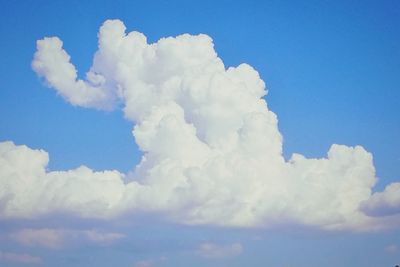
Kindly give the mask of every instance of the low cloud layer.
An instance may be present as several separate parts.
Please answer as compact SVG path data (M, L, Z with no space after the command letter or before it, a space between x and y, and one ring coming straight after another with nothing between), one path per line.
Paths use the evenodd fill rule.
M134 124L132 133L143 155L141 162L129 175L115 171L95 172L84 166L68 171L46 171L49 156L44 150L35 150L9 142L0 143L0 218L28 218L56 212L64 212L83 217L109 219L123 214L156 213L171 221L189 224L207 224L229 226L261 227L285 224L297 224L327 229L374 229L398 224L400 220L400 188L394 183L383 192L372 194L372 189L377 180L371 154L360 146L332 145L325 158L309 159L296 153L286 162L282 154L282 137L278 129L278 120L263 98L267 93L264 83L254 69L246 64L227 68L215 52L211 38L203 34L194 36L188 34L160 39L157 43L148 44L144 34L137 32L126 33L124 24L118 20L107 20L100 29L98 49L85 80L78 79L77 72L58 37L45 38L37 42L37 48L32 65L36 73L71 105L108 110L122 107L126 118ZM390 212L380 213L381 207L390 207Z

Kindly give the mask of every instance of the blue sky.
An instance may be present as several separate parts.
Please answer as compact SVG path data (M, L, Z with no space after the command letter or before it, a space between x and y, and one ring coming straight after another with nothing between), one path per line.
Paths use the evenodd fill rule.
M265 98L269 107L278 117L280 131L283 137L283 153L286 160L294 153L300 153L307 157L324 157L332 144L360 145L372 154L378 182L372 191L383 191L386 185L400 180L400 119L400 3L396 1L308 1L197 1L99 1L95 4L89 1L0 1L0 33L2 37L0 72L2 83L0 94L0 141L12 141L16 144L47 151L51 157L47 171L74 169L83 164L96 171L115 169L126 174L138 164L142 155L132 135L132 122L124 118L123 110L103 111L71 105L53 90L49 89L32 69L31 64L36 48L36 41L47 36L59 36L81 79L92 65L92 58L97 48L97 31L106 19L120 19L129 31L143 32L151 43L163 37L187 33L194 34L205 33L213 39L216 51L227 67L247 63L259 72L269 91ZM392 266L399 264L400 254L399 226L379 231L327 231L304 225L287 226L278 224L272 228L246 227L230 227L207 225L184 225L151 218L137 218L130 214L111 220L84 219L62 214L48 214L37 219L1 218L0 257L2 266L17 266L36 265L35 260L25 264L11 260L12 256L23 253L40 257L42 266L108 266L112 265L145 267L156 266L322 266ZM10 236L22 229L66 229L60 236L70 238L55 248L42 241L23 242ZM90 239L87 229L96 229L97 233L121 233L124 237L100 244ZM211 250L222 251L220 256L210 256L201 244L212 244ZM240 244L240 249L235 250L234 244Z

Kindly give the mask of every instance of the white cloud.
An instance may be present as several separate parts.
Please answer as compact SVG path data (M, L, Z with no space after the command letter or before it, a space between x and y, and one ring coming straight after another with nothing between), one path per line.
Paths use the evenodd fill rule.
M110 102L114 97L108 92L104 86L105 81L103 77L94 73L90 72L87 73L87 81L84 81L77 79L77 70L70 62L70 56L62 48L63 43L59 38L54 37L52 38L45 38L37 42L37 48L32 65L33 68L39 76L44 76L49 86L56 87L59 94L72 104L88 107L94 107L107 109L111 108Z
M368 214L372 216L386 216L400 213L400 182L396 182L388 185L383 192L377 192L372 195L368 200L362 203L362 209Z
M43 228L41 229L22 229L13 233L9 234L9 238L23 245L28 246L40 246L54 249L63 247L68 243L74 241L80 241L78 242L87 241L92 242L97 244L106 245L111 244L125 237L126 236L120 233L109 232L105 232L94 229L88 230L80 230L58 229L53 229Z
M40 264L42 261L40 257L29 255L31 254L24 253L20 253L8 252L0 251L0 262L7 262L25 264Z
M211 242L201 243L196 252L203 257L208 258L219 258L234 257L240 255L243 251L243 246L239 243L234 243L226 245L221 245L214 243Z
M2 142L0 145L0 198L0 215L7 217L33 217L56 211L72 212L84 216L96 217L97 216L103 217L115 212L114 207L115 203L119 201L124 185L121 179L122 175L116 171L94 172L86 167L82 166L73 170L54 172L46 172L46 167L49 161L48 154L42 150L33 150L25 146L16 146L10 142Z
M128 177L116 171L95 172L84 166L69 171L49 172L45 169L49 160L46 152L7 142L0 143L0 217L33 217L54 212L66 212L84 217L111 218L120 214L143 212L159 213L176 222L192 224L208 224L238 226L272 226L276 224L298 224L314 226L325 229L367 229L385 227L400 219L400 214L393 215L389 224L387 218L374 217L360 209L361 204L369 201L376 178L371 154L360 146L331 145L326 158L310 159L295 153L288 162L282 156L282 137L278 129L278 120L262 97L268 93L256 70L247 64L226 68L214 50L212 39L204 34L194 36L186 34L175 37L162 38L156 43L148 44L145 36L138 32L125 33L125 27L121 21L113 20L104 23L99 32L99 47L85 81L78 80L75 67L69 62L70 58L62 48L62 43L57 37L40 39L32 65L34 69L47 83L72 104L86 107L111 108L117 103L122 103L125 117L134 123L133 136L143 154L141 162Z

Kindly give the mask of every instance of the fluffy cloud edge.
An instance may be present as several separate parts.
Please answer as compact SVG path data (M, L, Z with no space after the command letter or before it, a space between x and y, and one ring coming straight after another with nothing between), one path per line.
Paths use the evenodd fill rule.
M385 192L371 195L376 178L371 154L360 146L332 145L325 158L309 159L295 153L288 162L282 157L282 137L279 131L277 116L270 110L262 97L266 95L265 85L256 70L247 64L226 68L215 52L212 38L203 34L162 38L156 43L148 44L145 36L137 31L126 33L126 26L120 20L107 20L100 29L98 50L94 56L93 63L84 80L78 79L76 69L58 37L47 37L38 41L32 65L35 72L72 105L101 109L113 109L118 102L122 104L125 117L135 123L133 134L143 156L140 164L128 175L115 171L95 172L84 166L68 171L47 171L48 155L44 150L33 150L25 146L17 146L11 142L0 143L0 217L28 218L55 212L71 213L81 217L110 219L125 213L153 212L179 223L250 227L261 227L292 223L317 227L329 230L352 229L379 229L399 221L398 200L392 201L391 196L397 194L396 183L389 185ZM391 216L377 216L377 210L391 206Z
M56 172L54 177L53 172L47 173L46 166L48 159L47 153L42 150L32 150L25 146L18 146L10 142L0 142L0 165L8 167L2 169L3 173L0 178L11 177L22 180L18 181L14 180L2 180L3 189L0 193L1 207L1 215L2 219L11 218L30 218L53 212L65 211L74 213L79 217L110 219L130 211L135 212L135 202L125 203L132 193L129 189L134 186L140 190L150 190L144 185L134 182L124 183L123 175L113 171L108 171L96 173L85 167L80 167L72 171ZM124 237L117 233L101 233L97 231L85 231L77 232L65 230L57 231L53 229L42 229L36 230L27 229L14 234L13 239L28 245L33 243L54 248L62 245L66 233L84 234L89 241L100 242L109 240L111 236L117 239ZM299 220L293 223L316 226L329 230L351 229L356 230L378 230L388 227L394 227L400 219L395 215L388 219L387 216L381 217L369 217L356 210L359 213L344 224L323 226L307 220L307 216L301 215ZM60 188L68 188L68 183L72 182L73 188L89 187L87 191L83 191L84 199L77 190L66 191L62 189L62 198L64 202L57 205L52 210L41 197L44 193L29 189L34 183L57 184L61 178L60 185L53 187L50 191ZM258 227L271 226L285 222L289 218L284 216L274 219L270 214L271 220L259 225L242 225L229 221L218 223L222 226L235 226ZM179 217L182 212L179 208L175 210L171 209L169 216L173 221L191 224L216 224L206 222L186 221L187 217ZM86 196L87 192L93 190L101 192L92 196ZM99 208L93 210L90 204L92 201L102 203L95 205ZM46 185L46 194L59 195L55 192L49 192L50 185ZM154 210L148 202L149 208L141 206L141 211ZM10 195L11 191L19 204L6 202L14 200ZM376 192L369 198L375 201L375 196L386 192ZM25 193L29 191L34 194L30 197L19 192ZM6 163L17 159L21 159L12 165ZM30 205L20 205L25 198ZM19 189L11 189L15 181ZM114 196L116 198L103 199L108 195ZM106 211L107 207L116 208L116 210ZM301 157L292 161L307 160ZM99 214L96 210L103 209L103 213ZM160 207L160 211L169 207ZM34 178L32 174L40 175ZM117 189L118 193L112 192ZM17 174L12 172L18 170ZM23 189L21 185L27 186ZM35 236L40 238L36 240ZM113 185L115 182L118 186ZM59 202L54 200L51 202Z
M384 216L388 216L395 215L400 213L400 182L396 182L390 184L385 187L384 191L380 192L376 192L367 200L361 204L361 209L367 214L371 216L377 216L375 217Z

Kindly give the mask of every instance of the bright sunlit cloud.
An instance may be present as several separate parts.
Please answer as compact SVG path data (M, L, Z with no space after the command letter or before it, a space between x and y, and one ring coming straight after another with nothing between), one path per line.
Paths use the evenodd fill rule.
M58 212L63 212L86 218L111 219L124 214L154 213L174 222L188 224L203 224L227 226L263 227L286 224L304 225L329 230L351 229L356 230L380 229L398 224L400 216L400 188L397 183L390 184L383 192L371 193L377 180L372 155L360 146L351 147L333 144L324 158L307 158L300 154L294 154L287 162L282 155L283 138L278 128L278 116L270 110L264 97L267 93L264 83L255 69L245 63L235 67L226 67L215 51L212 39L205 34L162 38L155 43L148 43L145 35L135 31L127 33L124 24L118 20L107 20L100 29L98 49L94 56L93 63L84 80L78 79L77 71L58 37L47 37L37 42L37 48L32 65L34 70L47 84L72 105L107 110L122 108L126 118L133 123L133 136L143 155L142 160L130 174L123 174L115 170L97 172L83 166L67 171L47 171L49 157L47 152L5 142L0 143L0 181L3 186L0 191L0 217L5 218L30 218ZM237 253L242 247L233 245Z

